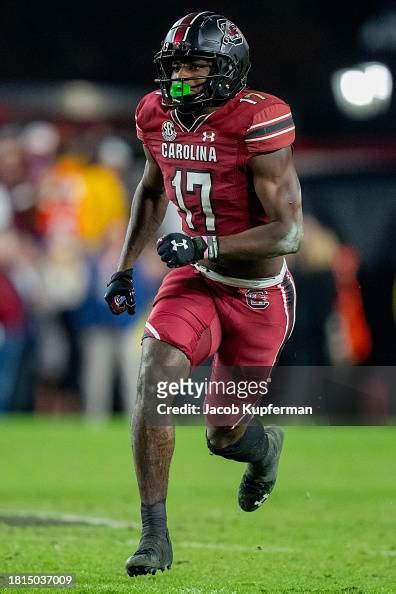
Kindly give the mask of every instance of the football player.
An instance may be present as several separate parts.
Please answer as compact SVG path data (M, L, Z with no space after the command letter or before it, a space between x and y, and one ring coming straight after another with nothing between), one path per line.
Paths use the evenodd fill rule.
M302 218L300 188L293 162L291 148L295 135L290 107L282 100L266 92L245 88L250 65L248 45L239 28L225 17L206 11L187 15L172 26L154 59L158 72L159 89L143 97L136 110L136 127L146 158L144 174L134 196L130 220L117 272L111 277L105 297L113 313L134 312L133 266L143 248L155 235L163 219L169 199L175 204L182 220L183 233L172 233L160 239L157 248L160 257L172 270L166 277L154 300L152 311L145 326L137 402L133 420L133 445L135 466L141 498L142 535L138 550L127 560L126 567L130 576L155 572L172 564L172 546L167 528L166 501L169 469L174 447L174 427L157 426L148 420L146 413L157 399L157 382L187 379L192 368L214 355L213 377L221 377L222 370L266 369L266 378L293 329L295 313L295 288L283 256L297 251L302 234ZM247 464L239 490L239 505L245 511L254 511L264 502L274 487L283 439L281 428L263 427L261 423L238 412L221 418L208 415L206 437L208 449L215 455ZM220 399L209 390L205 403L215 409Z

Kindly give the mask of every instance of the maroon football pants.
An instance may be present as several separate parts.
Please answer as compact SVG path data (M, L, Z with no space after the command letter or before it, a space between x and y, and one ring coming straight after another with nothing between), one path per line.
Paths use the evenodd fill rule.
M192 266L186 266L171 271L165 278L153 302L153 308L145 327L145 336L150 336L170 344L185 353L193 366L197 366L209 357L214 356L212 379L239 382L247 379L260 381L268 378L283 346L293 330L295 315L295 286L291 275L287 268L282 278L277 277L272 284L270 279L263 279L260 288L234 287L208 278ZM224 385L222 391L209 389L206 394L205 406L218 408L226 402L230 407L232 401L239 403L257 402L258 396L232 397L232 389L226 395ZM220 414L214 419L208 414L208 420L213 424L234 426L241 417L241 406L236 413L235 408L227 412L224 419Z

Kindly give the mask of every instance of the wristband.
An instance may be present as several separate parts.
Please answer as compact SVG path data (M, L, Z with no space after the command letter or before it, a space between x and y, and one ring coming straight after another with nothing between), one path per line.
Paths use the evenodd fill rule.
M207 258L212 261L216 261L218 257L218 251L219 253L217 236L205 236L203 238L207 244L207 249L206 249L204 254L204 258Z

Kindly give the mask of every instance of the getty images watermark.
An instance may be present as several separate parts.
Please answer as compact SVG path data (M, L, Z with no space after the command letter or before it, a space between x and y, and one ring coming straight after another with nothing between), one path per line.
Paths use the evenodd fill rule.
M157 397L161 402L156 403L156 413L161 416L174 415L179 416L212 415L233 415L237 414L262 416L275 415L313 415L313 408L309 406L277 406L272 403L263 404L263 398L268 395L270 379L264 380L212 380L206 379L202 381L181 378L177 381L158 381L157 386ZM178 402L174 403L175 398Z

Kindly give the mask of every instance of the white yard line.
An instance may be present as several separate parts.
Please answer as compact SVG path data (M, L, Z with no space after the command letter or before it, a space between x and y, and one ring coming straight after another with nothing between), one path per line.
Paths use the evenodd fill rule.
M83 515L65 513L26 511L21 512L20 510L14 513L8 510L4 511L0 510L0 517L8 518L16 518L22 520L25 518L31 518L43 521L44 522L61 522L65 524L74 524L79 523L91 526L100 526L121 529L131 529L140 530L140 524L116 520L109 518L95 517Z
M94 517L82 515L66 514L58 514L56 515L38 515L38 517L50 520L53 519L57 520L58 519L67 523L72 523L80 522L87 525L94 526L100 526L113 528L120 529L140 529L140 525L132 522L127 522L108 518Z
M45 522L60 522L72 525L78 523L89 526L107 527L118 529L130 529L140 531L141 525L134 522L128 522L107 518L73 514L68 513L44 512L34 512L28 511L13 513L9 511L3 513L0 509L0 516L19 519L22 521L25 517L29 522L29 519L36 519ZM296 549L286 547L282 547L263 545L253 545L249 546L230 543L207 543L192 541L183 541L178 543L179 547L195 549L201 549L222 551L260 553L258 552L271 553L297 553ZM138 540L131 539L127 542L132 546L138 544Z
M140 531L140 523L117 520L110 518L97 517L68 513L20 511L14 513L9 510L0 510L0 517L21 520L21 524L23 519L35 519L49 522L54 521L72 525L78 523L89 526L106 527L117 529L128 529ZM271 553L278 554L294 554L300 551L297 549L287 547L264 545L242 545L230 543L207 543L192 541L180 541L177 546L184 548L213 550L229 552ZM391 557L396 557L396 549L374 549L368 548L361 551L367 554ZM133 545L137 544L139 540L129 540L128 544Z

